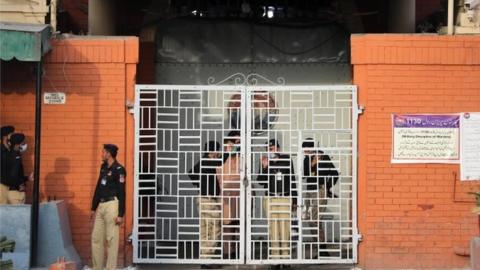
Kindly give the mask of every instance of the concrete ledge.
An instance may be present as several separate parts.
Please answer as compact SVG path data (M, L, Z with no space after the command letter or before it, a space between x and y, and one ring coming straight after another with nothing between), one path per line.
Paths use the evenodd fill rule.
M25 265L30 266L30 247L31 233L30 229L31 223L31 205L0 205L0 235L6 236L7 238L15 241L15 248L14 253L3 253L3 255L13 259L14 263L14 269L23 269L18 267ZM17 260L25 260L20 263Z

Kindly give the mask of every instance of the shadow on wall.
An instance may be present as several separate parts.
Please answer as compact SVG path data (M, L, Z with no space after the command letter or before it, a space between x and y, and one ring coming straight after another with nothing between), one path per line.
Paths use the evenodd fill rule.
M72 182L68 183L66 177L70 172L70 159L65 157L60 157L55 160L55 167L53 172L48 173L45 177L45 183L49 183L45 187L43 195L49 200L65 200L67 203L69 199L74 198L74 193L70 189L70 185L73 184Z

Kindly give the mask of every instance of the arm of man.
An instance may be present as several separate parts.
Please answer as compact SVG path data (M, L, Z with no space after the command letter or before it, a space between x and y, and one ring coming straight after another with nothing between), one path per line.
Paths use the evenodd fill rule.
M326 187L327 195L330 197L332 195L331 190L331 188L335 185L338 180L339 176L339 172L338 171L328 155L324 154L326 155L322 155L321 160L323 167L324 171L325 169L324 174L326 178Z
M194 186L198 187L199 186L200 174L200 162L202 161L199 161L189 172L188 176L192 181Z
M8 166L7 164L8 152L2 144L1 148L0 157L1 168L0 166L0 175L1 183L4 184L6 183L7 174L7 170Z
M99 192L99 188L102 176L100 171L96 186L93 198L92 199L92 203L91 210L92 212L91 219L93 219L94 213L96 210L98 206L100 199Z
M29 177L25 176L24 172L23 161L20 163L19 174L19 190L21 191L25 191L26 187L26 182L29 181Z
M116 220L117 225L121 224L123 222L123 218L125 211L125 191L126 173L125 169L122 165L117 167L118 175L118 194L117 194L119 202L118 211L118 216Z
M262 156L261 161L261 170L257 178L257 180L258 184L262 186L263 188L267 188L268 186L268 159L266 156Z

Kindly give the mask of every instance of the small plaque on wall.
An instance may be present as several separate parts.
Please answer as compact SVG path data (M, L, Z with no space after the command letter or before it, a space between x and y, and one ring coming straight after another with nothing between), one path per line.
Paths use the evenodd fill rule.
M48 93L44 93L44 104L57 105L66 103L66 97L65 93L59 92L52 92Z

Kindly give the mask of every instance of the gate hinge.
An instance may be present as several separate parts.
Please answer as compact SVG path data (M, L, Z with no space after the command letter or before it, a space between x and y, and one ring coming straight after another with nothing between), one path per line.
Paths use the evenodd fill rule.
M363 236L360 234L355 234L353 235L354 239L355 240L357 241L355 242L362 242L363 240Z
M125 105L127 108L130 114L134 114L135 102L130 100L127 100L125 104Z
M361 105L359 105L358 107L357 105L356 111L357 115L359 115L363 114L363 113L365 109L365 107Z

